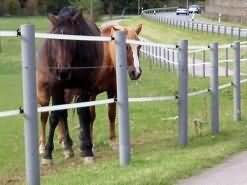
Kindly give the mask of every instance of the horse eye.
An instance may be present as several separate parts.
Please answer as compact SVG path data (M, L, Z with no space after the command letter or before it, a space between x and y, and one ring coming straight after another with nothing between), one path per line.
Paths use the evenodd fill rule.
M131 48L128 44L127 46L127 50L130 50Z
M137 48L139 52L139 50L140 50L142 46L140 45L139 44Z

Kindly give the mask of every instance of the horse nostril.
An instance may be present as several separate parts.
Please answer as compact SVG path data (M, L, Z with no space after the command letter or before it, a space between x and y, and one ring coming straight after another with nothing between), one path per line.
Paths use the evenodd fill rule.
M70 71L66 70L64 71L60 71L59 74L59 78L62 80L69 80L70 76Z
M135 77L133 76L135 76L135 71L133 69L131 72L131 76Z

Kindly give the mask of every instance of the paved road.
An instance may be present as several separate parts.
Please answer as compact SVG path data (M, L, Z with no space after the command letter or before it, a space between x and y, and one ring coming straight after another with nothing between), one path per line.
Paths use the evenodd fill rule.
M216 166L216 167L203 171L201 174L197 175L185 180L181 180L177 185L247 185L247 151L236 155L227 160L222 164Z
M176 13L174 12L160 12L162 13L158 13L158 15L162 15L161 16L170 18L183 21L188 21L192 20L192 15L191 14L189 15L176 15Z

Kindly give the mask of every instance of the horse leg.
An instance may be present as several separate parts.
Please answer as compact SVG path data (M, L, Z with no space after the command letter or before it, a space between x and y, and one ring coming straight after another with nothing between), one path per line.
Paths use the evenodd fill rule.
M96 117L95 106L91 106L90 108L91 118L90 128L91 136L92 144L93 142L93 125ZM96 96L94 95L92 96L90 96L90 101L95 101L96 100Z
M74 153L72 149L73 142L69 134L69 130L68 126L67 117L68 117L67 110L63 110L61 113L61 119L59 121L60 126L64 129L62 130L63 134L63 139L64 149L64 153L65 159L66 159L70 158L74 156Z
M82 108L78 108L77 110L79 118L80 126L80 144L81 156L84 157L84 162L86 163L90 163L94 162L94 155L92 149L92 142L90 126L91 120L91 115L89 107L84 107ZM84 102L89 101L90 98L89 95L85 94L80 96L78 100L80 102Z
M59 121L59 115L58 111L54 111L52 112L51 113L49 119L50 128L49 129L48 139L47 143L45 147L45 152L43 156L42 161L41 160L42 165L51 165L52 163L52 152L54 148L54 144L53 141L55 129Z
M51 165L52 163L52 152L54 148L54 143L53 141L54 137L54 133L57 126L59 122L59 119L60 121L62 117L63 118L64 111L52 111L50 115L49 122L50 126L49 130L48 139L45 148L45 152L42 159L41 163L44 165ZM63 95L63 93L59 94L54 94L52 97L52 105L56 105L63 104L64 100ZM62 92L61 90L58 92Z
M46 138L46 125L48 118L49 114L48 112L45 112L41 113L41 127L40 132L39 147L39 152L42 156L45 152L45 148Z
M44 154L45 153L46 135L46 125L48 118L49 114L48 112L44 112L40 114L41 124L40 132L39 145L39 152L40 154ZM46 84L40 84L38 87L37 91L37 95L38 103L42 106L47 106L49 105L50 97L49 91Z
M109 143L113 150L116 150L118 147L116 139L115 123L116 113L116 103L110 103L112 104L108 104L108 110L109 126ZM107 95L109 99L111 98L115 98L116 97L116 93L114 92L109 91L108 90Z
M62 144L65 149L64 143L65 135L65 127L67 123L67 115L65 119L66 121L66 123L59 123L58 126L58 130L59 134L58 139L60 144ZM72 102L73 102L73 100L75 97L72 90L67 89L65 90L64 91L64 100L66 104L68 104ZM73 109L72 111L74 111ZM72 116L74 116L73 114Z
M63 120L59 121L58 126L58 133L59 131L58 139L59 143L64 145L65 131L65 123L61 123L62 121ZM66 117L65 119L67 119Z

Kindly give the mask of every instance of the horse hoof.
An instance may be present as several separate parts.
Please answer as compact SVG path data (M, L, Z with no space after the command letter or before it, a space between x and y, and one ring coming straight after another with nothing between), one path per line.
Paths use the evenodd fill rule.
M118 149L118 143L114 142L115 141L110 141L109 144L110 146L113 151L117 151Z
M45 145L41 144L40 143L39 150L39 154L42 155L45 153Z
M64 150L64 155L65 159L68 159L74 157L74 153L72 149L67 149L69 150Z
M53 164L53 163L52 159L48 159L42 158L41 161L41 165L46 166L52 166Z
M60 142L59 142L64 150L66 148L66 146L63 140Z
M94 163L95 161L94 157L84 157L84 164L89 165Z
M92 149L93 153L96 151L96 147L94 143Z

